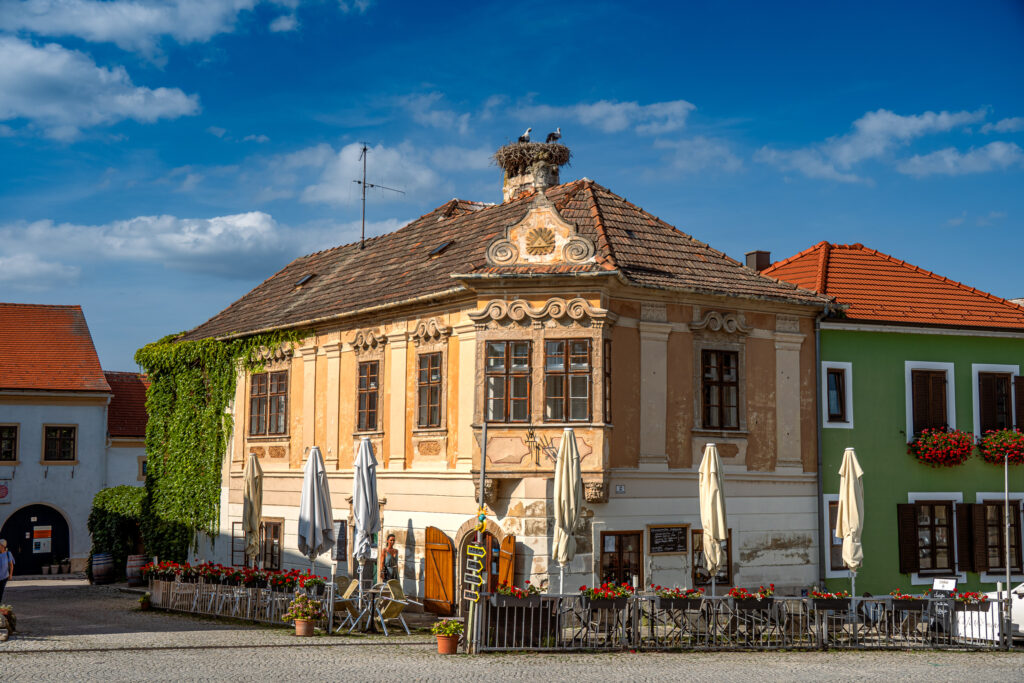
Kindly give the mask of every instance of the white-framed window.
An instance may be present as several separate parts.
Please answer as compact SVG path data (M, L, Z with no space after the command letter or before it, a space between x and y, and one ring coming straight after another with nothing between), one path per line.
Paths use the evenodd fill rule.
M990 428L1012 428L1014 424L1014 408L1015 402L1013 378L1019 376L1019 365L999 364L972 364L973 433L979 438L985 430L983 422L987 423ZM989 395L982 396L982 379L986 380L985 392ZM999 417L982 414L987 411L999 413ZM991 424L997 421L1001 424Z
M946 502L949 506L946 512L949 516L946 525L946 540L945 540L950 566L957 568L956 559L958 555L957 540L958 536L955 509L957 505L963 504L963 492L908 492L908 503L915 504ZM911 574L911 585L931 585L937 573L946 576L956 576L960 582L964 582L968 579L965 571L935 571L931 572L915 572ZM934 528L929 531L933 534L938 533L939 528ZM936 524L947 520L935 520Z
M822 424L824 428L843 428L850 429L854 428L853 408L852 363L825 361L821 363L822 401Z
M826 531L825 536L826 547L825 552L825 578L850 578L850 571L843 565L842 554L842 545L843 541L835 536L839 498L839 494L823 494L822 519L823 527Z
M989 569L979 573L981 583L1005 582L1005 552L1002 509L1004 502L1004 492L976 492L976 500L978 504L985 506L984 511L990 519L986 519L985 528L985 538L974 541L985 543ZM1024 572L1021 571L1022 559L1021 537L1022 519L1021 509L1024 502L1024 492L1009 492L1011 519L1011 582L1024 581Z
M912 361L905 361L906 438L909 442L922 427L937 427L941 421L951 428L956 428L955 411L955 389L954 364L946 362ZM942 392L938 387L940 383L945 385L945 405L940 404Z

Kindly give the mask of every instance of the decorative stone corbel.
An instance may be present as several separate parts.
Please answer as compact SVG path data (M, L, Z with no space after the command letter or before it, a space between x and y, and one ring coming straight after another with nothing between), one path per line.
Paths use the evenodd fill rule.
M607 503L609 497L608 482L604 479L590 481L584 480L583 484L584 490L584 497L587 503Z
M492 506L496 503L498 495L498 482L493 479L485 479L484 486L484 504ZM479 502L480 496L480 488L479 479L474 479L474 499Z

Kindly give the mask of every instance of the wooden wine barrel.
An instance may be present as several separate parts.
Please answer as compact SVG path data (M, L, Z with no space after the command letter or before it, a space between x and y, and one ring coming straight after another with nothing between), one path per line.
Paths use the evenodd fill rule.
M92 571L94 584L109 584L114 582L115 578L115 571L112 554L108 553L97 553L92 556Z
M144 585L144 581L142 577L141 570L147 563L148 557L142 553L137 555L130 555L127 557L126 570L127 581L129 586L140 586Z

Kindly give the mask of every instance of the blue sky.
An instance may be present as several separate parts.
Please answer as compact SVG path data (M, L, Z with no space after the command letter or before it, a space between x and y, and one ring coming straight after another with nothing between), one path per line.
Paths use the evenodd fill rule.
M405 190L404 196L372 191L368 203L368 233L390 231L453 197L500 202L501 176L488 157L529 125L541 136L559 125L574 157L562 180L587 176L737 259L751 249L767 249L781 259L820 241L859 242L1001 296L1024 296L1019 264L1024 242L1024 2L918 3L552 2L456 3L275 0L0 0L0 293L0 301L82 304L105 369L133 369L134 349L165 334L196 326L296 256L359 238L358 143L371 144L369 180Z

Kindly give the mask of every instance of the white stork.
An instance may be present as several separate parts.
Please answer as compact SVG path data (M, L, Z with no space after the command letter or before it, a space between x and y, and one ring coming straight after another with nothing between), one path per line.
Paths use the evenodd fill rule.
M530 134L532 130L532 127L528 127L524 133L518 138L518 143L526 143L530 142Z
M558 127L555 132L552 132L548 134L546 139L546 143L552 143L556 142L561 138L561 134L560 127Z

